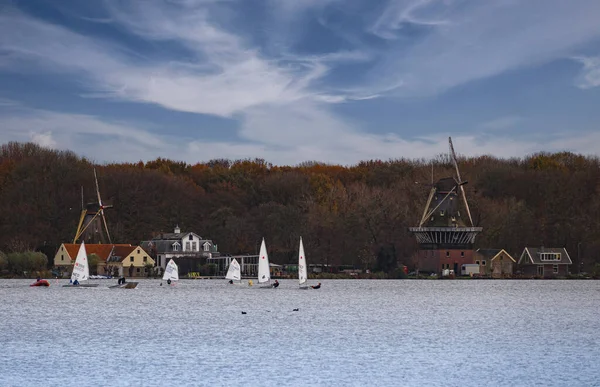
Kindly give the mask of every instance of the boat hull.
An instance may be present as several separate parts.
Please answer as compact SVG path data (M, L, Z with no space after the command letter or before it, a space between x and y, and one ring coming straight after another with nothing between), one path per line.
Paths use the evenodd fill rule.
M46 287L50 286L50 283L46 280L39 280L41 281L37 281L29 286L34 287L40 287L38 286Z
M68 285L63 285L63 287L83 288L99 287L99 284L78 284L80 285L66 284Z
M128 283L117 285L109 286L109 288L114 289L118 288L129 289L133 289L137 287L138 283L139 282L126 282Z

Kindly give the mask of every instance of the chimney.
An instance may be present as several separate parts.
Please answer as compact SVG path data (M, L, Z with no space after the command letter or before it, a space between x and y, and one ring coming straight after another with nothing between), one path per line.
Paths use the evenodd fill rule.
M177 224L174 230L174 233L179 234L181 232L179 227Z

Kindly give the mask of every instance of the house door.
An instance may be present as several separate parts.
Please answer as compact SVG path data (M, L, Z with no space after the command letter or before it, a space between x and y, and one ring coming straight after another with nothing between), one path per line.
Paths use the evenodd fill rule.
M539 265L537 268L537 273L539 276L543 276L544 274L544 267L543 265Z

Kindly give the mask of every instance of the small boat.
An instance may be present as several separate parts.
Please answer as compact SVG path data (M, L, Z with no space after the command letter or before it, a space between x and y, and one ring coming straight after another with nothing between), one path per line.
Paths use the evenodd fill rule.
M87 255L84 242L82 242L79 249L73 269L71 277L71 283L63 286L64 287L97 287L99 284L81 283L81 281L89 280L89 264L87 259Z
M167 281L168 285L174 286L173 280L174 281L178 281L179 279L178 271L178 267L176 263L175 263L172 258L168 263L165 269L165 271L162 279Z
M126 283L116 284L118 285L109 286L109 288L114 289L119 288L128 289L132 289L136 288L139 283L137 282L124 282Z
M258 267L258 282L261 288L268 288L272 287L270 280L271 280L270 275L270 268L268 255L264 238L263 237L260 249Z
M225 277L225 279L228 279L231 284L241 284L241 269L239 264L235 258L234 258L229 265L229 267ZM233 282L236 281L238 282Z
M29 286L33 287L42 286L46 287L50 286L50 282L44 279L38 279L38 280Z
M306 259L303 246L302 238L300 236L299 251L298 271L299 285L299 289L308 289L307 280L307 266Z

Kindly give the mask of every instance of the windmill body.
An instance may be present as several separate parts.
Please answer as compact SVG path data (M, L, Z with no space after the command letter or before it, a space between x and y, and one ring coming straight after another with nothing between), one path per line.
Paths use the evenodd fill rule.
M96 188L97 202L89 203L83 208L83 198L82 201L82 210L76 233L74 238L73 243L79 242L108 244L112 243L104 212L108 208L112 208L112 205L108 205L102 201L99 188L98 181L95 169L94 168L95 188ZM83 189L82 191L82 198L83 196Z
M474 227L464 187L467 182L462 180L451 139L449 139L450 156L455 167L455 176L441 178L432 186L418 227L412 227L408 229L415 235L419 248L417 255L417 266L420 271L441 274L446 270L460 273L461 265L473 263L473 244L478 233L482 231L482 227Z

